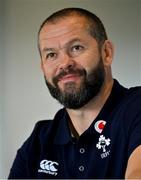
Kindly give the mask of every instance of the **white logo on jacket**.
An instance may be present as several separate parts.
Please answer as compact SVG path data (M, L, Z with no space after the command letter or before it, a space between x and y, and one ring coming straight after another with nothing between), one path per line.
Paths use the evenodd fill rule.
M110 150L108 151L106 151L106 146L109 146L110 145L110 141L111 141L108 137L106 140L105 136L101 135L100 134L99 141L96 145L96 146L98 149L102 149L103 153L102 152L101 157L102 159L106 157L110 154Z
M58 174L57 171L58 171L57 166L60 165L56 162L49 160L45 160L47 159L43 160L40 162L40 168L42 168L38 170L38 172L43 173L44 173L56 176Z

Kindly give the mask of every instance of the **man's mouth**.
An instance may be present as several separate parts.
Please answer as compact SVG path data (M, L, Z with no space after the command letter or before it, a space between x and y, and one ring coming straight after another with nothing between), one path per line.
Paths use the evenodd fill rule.
M76 74L70 74L66 75L60 78L59 81L63 82L63 83L77 81L80 77L80 75Z
M53 78L53 82L56 86L59 82L67 83L68 82L75 82L79 80L80 80L81 76L87 75L86 74L85 70L75 70L69 69L69 71L68 72L64 71L63 71L55 77Z

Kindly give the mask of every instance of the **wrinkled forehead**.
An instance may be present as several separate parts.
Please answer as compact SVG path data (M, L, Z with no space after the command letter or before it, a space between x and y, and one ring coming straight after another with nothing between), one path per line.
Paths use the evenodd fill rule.
M88 24L85 18L84 17L76 16L72 16L70 17L71 16L67 17L57 20L59 21L54 23L50 22L46 23L41 30L39 36L39 40L43 40L44 38L47 39L58 37L63 34L65 34L73 32L78 31L78 32L84 30L84 31L88 30Z

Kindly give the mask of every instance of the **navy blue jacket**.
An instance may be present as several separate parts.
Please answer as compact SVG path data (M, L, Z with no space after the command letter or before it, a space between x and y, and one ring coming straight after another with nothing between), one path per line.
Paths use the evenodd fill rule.
M137 146L141 145L141 88L139 87L127 89L123 87L115 80L111 94L97 117L86 131L76 140L71 134L68 121L69 121L69 117L65 109L61 109L55 116L53 120L38 121L31 135L18 151L9 175L9 178L16 179L49 179L54 178L67 179L80 178L78 179L86 178L84 179L91 178L96 179L115 178L120 179L124 178L128 160L131 154Z

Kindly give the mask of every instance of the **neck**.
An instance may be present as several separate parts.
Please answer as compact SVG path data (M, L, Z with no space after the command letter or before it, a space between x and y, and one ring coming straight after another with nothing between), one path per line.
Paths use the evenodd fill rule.
M113 86L113 79L109 80L111 81L105 82L104 83L101 89L101 90L98 95L86 104L86 105L79 109L75 110L71 109L67 109L67 111L70 117L71 121L72 124L74 128L78 134L79 136L85 131L86 131L91 124L95 119L101 110L106 101L110 94Z

